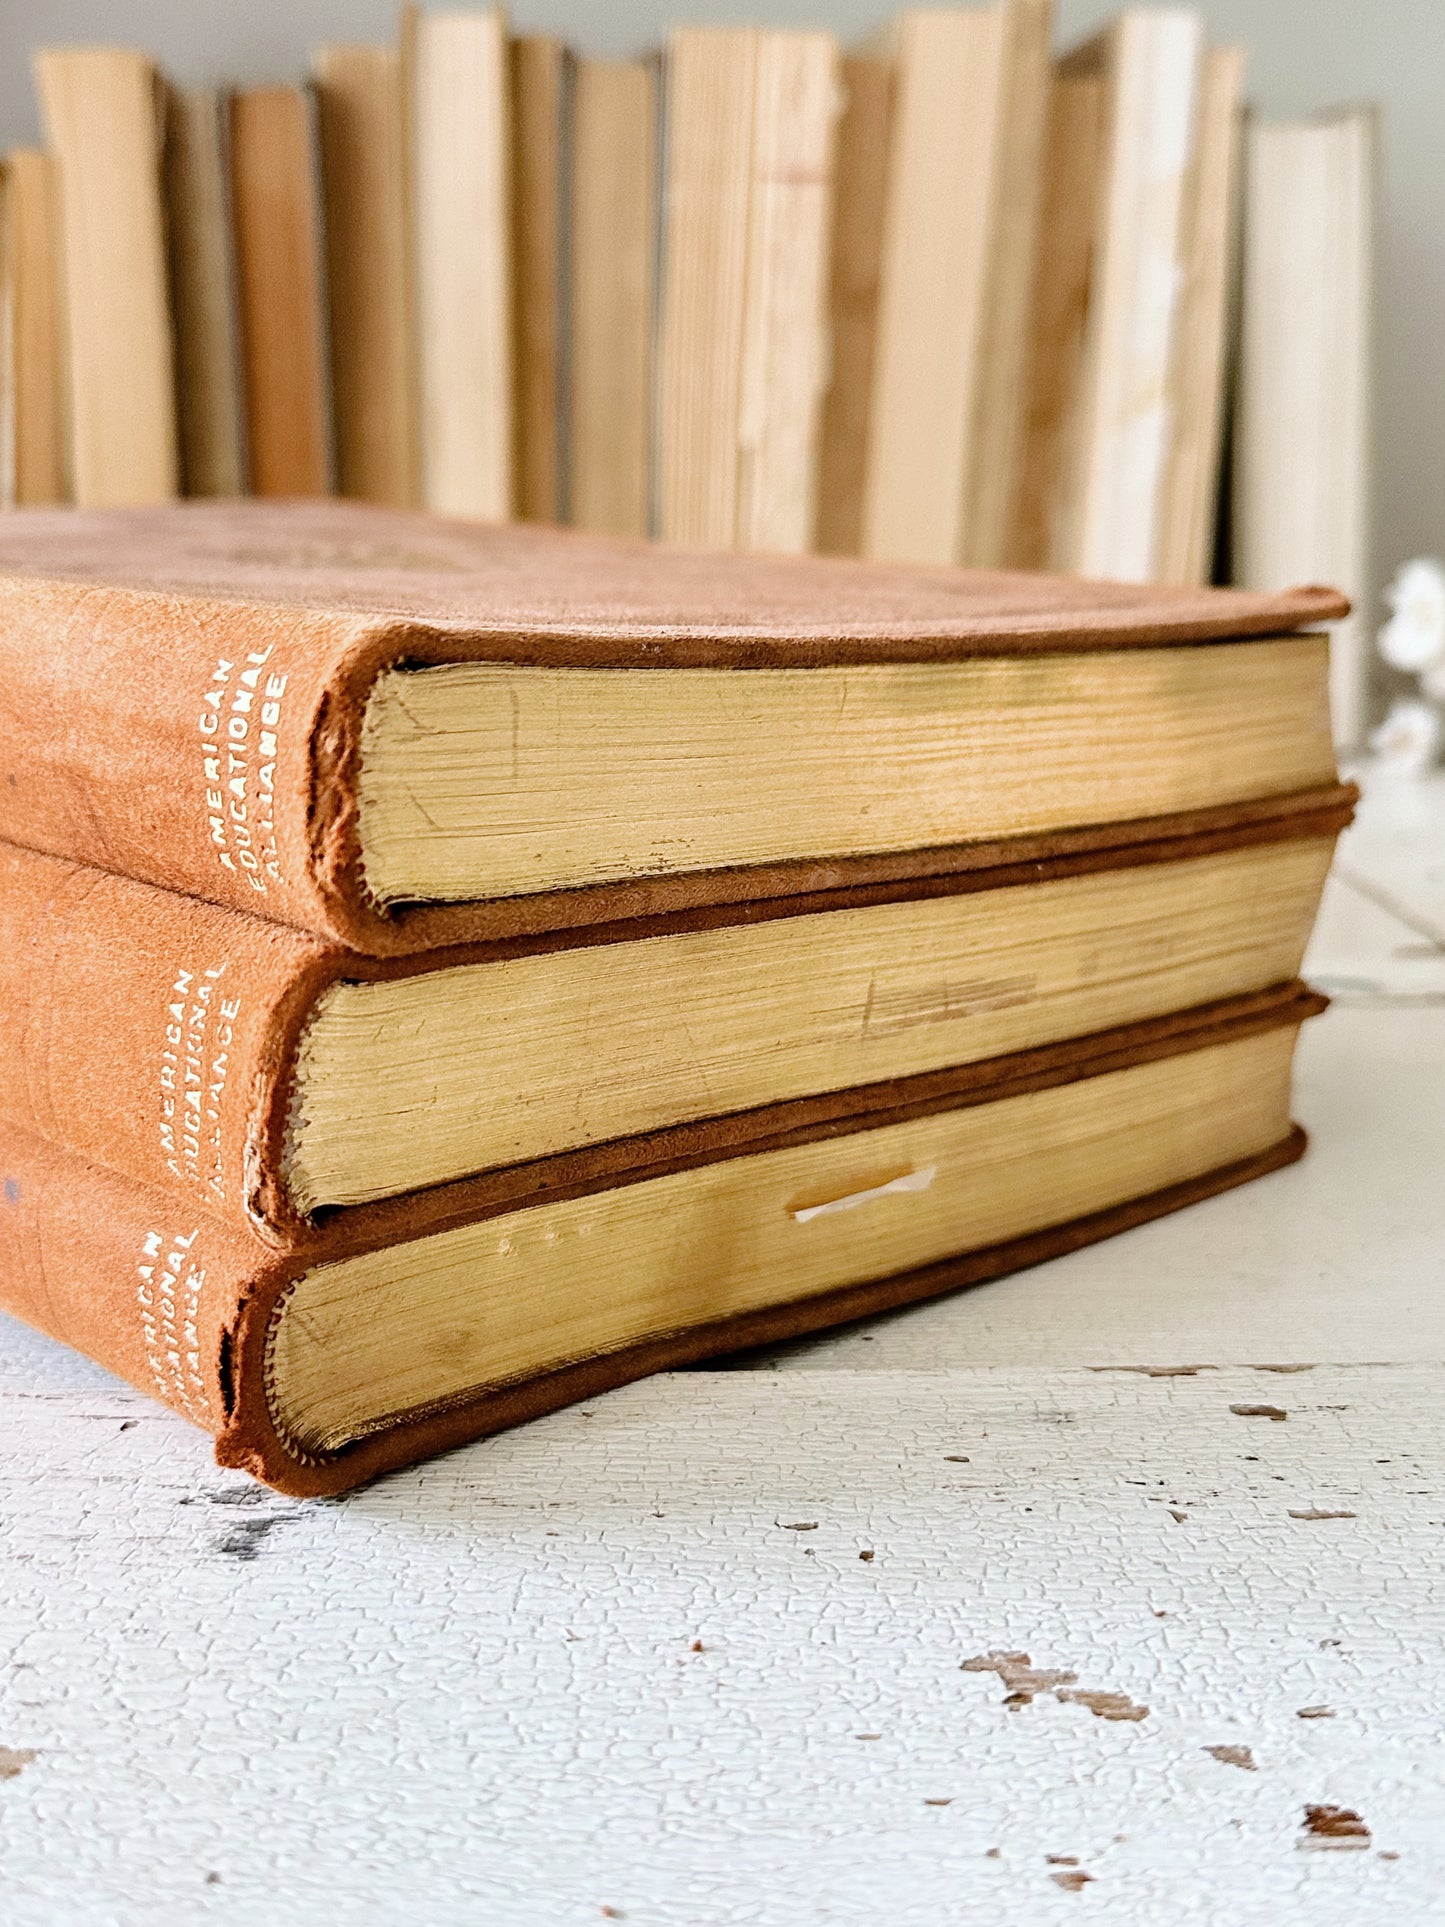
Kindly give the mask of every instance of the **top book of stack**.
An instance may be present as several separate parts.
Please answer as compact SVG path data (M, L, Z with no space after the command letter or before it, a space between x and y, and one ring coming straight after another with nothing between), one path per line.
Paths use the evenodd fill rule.
M0 526L0 839L215 901L379 957L707 906L830 891L1207 831L1243 812L1288 812L1336 781L1327 712L1327 639L1305 628L1344 614L1344 599L1322 588L1275 594L1130 586L1024 575L692 552L535 528L493 527L333 502L192 503L151 510L20 513Z

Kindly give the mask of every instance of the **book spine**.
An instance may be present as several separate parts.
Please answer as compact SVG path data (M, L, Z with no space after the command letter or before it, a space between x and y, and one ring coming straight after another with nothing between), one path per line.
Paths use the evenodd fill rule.
M1168 451L1168 380L1176 333L1187 181L1192 167L1203 43L1202 22L1192 14L1140 10L1121 15L1113 31L1107 86L1108 142L1100 228L1092 265L1084 362L1078 402L1076 486L1072 550L1054 560L1078 574L1142 583L1153 578L1159 515Z
M273 1423L267 1391L267 1341L275 1311L302 1268L302 1261L279 1257L158 1189L129 1182L0 1123L0 1310L71 1346L211 1435L218 1464L241 1468L281 1490L302 1496L332 1491L357 1481L345 1459L320 1464L282 1437Z
M390 627L360 618L7 576L0 532L0 838L354 944L366 920L359 910L359 852L354 833L354 771L364 683L349 702L343 689L351 652ZM123 553L110 564L123 573Z
M841 66L844 106L838 130L830 272L831 380L824 404L821 437L817 547L827 554L856 555L861 549L871 398L888 185L888 160L895 101L895 62L869 54L846 55Z
M657 381L656 458L657 533L664 539L720 550L734 547L738 527L738 439L745 330L751 184L759 31L751 28L683 27L672 32L665 57Z
M226 97L211 89L169 90L164 168L171 295L175 336L178 428L184 493L191 496L238 496L248 492L249 478L241 384L241 349L229 167L229 113Z
M72 476L75 500L84 507L112 507L160 503L178 493L178 451L161 180L161 127L156 69L142 53L101 47L45 51L35 57L36 80L47 137L58 167Z
M501 11L427 13L410 6L403 12L403 64L409 151L411 245L414 276L421 498L425 507L446 514L505 520L514 510L510 106L506 35Z
M223 1432L235 1404L234 1329L249 1286L267 1272L266 1254L183 1201L92 1167L8 1126L0 1124L0 1308L61 1342L69 1344L214 1435Z
M902 15L875 329L861 551L874 559L948 564L956 561L982 371L989 243L999 189L1007 101L1007 13L1002 7L976 10L911 10Z
M317 107L312 88L271 87L236 93L231 104L231 179L252 493L264 496L314 496L332 493L334 476Z
M826 307L837 120L840 103L840 65L837 44L829 34L765 32L757 48L737 446L737 500L734 542L741 549L801 554L814 546L817 516L819 434L828 358Z
M657 166L657 75L655 62L577 61L567 146L567 252L562 274L566 363L563 490L566 518L574 527L638 538L648 533Z
M511 201L514 401L513 420L514 514L521 520L555 523L563 520L561 442L563 419L562 373L565 351L561 272L567 223L565 149L572 67L571 56L561 41L547 35L526 35L510 42Z
M274 1242L302 1228L284 1199L278 1174L295 1041L321 984L330 979L334 952L299 933L30 852L0 847L0 1121L175 1197L175 1212L201 1208L231 1226L250 1225Z
M10 333L8 379L13 385L8 424L9 499L16 506L58 503L69 497L61 316L59 197L55 161L39 149L13 149L5 158L5 273Z
M1003 116L989 234L979 350L980 372L969 436L956 561L973 567L998 568L1006 565L1009 517L1017 481L1023 435L1030 299L1037 247L1050 87L1050 48L1054 24L1053 0L1010 0L1004 15Z
M133 1183L0 1123L0 1310L86 1355L212 1436L217 1464L238 1468L294 1497L336 1492L428 1450L437 1418L390 1428L366 1450L315 1458L284 1435L273 1418L268 1388L270 1335L279 1309L307 1261L275 1254L156 1188ZM483 1414L467 1423L470 1436L509 1421Z
M406 227L404 96L399 52L386 47L327 45L314 55L321 149L338 492L352 498L405 508L418 500L414 403L415 375Z

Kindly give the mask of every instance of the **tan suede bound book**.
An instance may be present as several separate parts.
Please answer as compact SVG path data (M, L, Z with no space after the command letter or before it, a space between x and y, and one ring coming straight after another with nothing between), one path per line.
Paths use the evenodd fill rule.
M335 502L190 502L141 511L18 512L0 526L0 838L228 905L378 956L1120 846L1229 824L1248 806L1333 786L1324 635L1297 632L1346 611L1342 597L1321 588L1266 595L671 550L532 527L492 527Z
M993 1060L952 1083L872 1110L793 1126L763 1120L754 1133L635 1144L631 1166L563 1155L410 1198L380 1243L362 1213L342 1213L304 1244L280 1253L165 1189L119 1177L0 1124L0 1305L147 1389L215 1435L217 1457L293 1494L322 1494L650 1372L744 1345L787 1337L989 1278L1102 1238L1292 1161L1304 1142L1289 1120L1290 1065L1298 1024L1324 1003L1298 986L1128 1028L1066 1048Z
M991 1059L1021 1053L1049 1063L1077 1041L1274 990L1296 977L1350 792L1325 790L1302 802L1254 806L1234 823L1190 836L746 905L733 904L392 959L369 959L295 930L30 851L0 844L0 1119L285 1245L339 1214L358 1214L377 1239L415 1211L406 1193L465 1184L486 1170L566 1156L592 1177L660 1155L743 1142L764 1130L818 1124L974 1087Z

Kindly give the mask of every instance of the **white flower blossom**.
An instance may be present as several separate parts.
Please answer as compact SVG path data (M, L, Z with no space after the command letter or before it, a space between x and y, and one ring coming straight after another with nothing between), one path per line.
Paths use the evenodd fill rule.
M1412 699L1396 701L1384 722L1371 734L1370 745L1377 755L1379 768L1388 774L1417 775L1422 773L1433 763L1441 733L1441 714L1429 703Z
M1382 658L1396 668L1417 673L1445 662L1445 567L1432 558L1423 557L1404 563L1384 594L1393 614L1380 630L1377 641Z

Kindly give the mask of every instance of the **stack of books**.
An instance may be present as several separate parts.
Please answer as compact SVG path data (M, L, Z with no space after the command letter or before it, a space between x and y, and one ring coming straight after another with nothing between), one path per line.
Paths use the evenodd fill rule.
M1337 783L1328 723L1326 622L1345 609L1331 592L1152 589L1024 575L672 550L541 528L499 528L355 505L246 503L15 514L0 533L0 1304L141 1385L215 1435L217 1457L293 1494L321 1494L653 1370L917 1300L1083 1245L1289 1162L1303 1147L1289 1116L1290 1059L1300 1021L1322 1006L1296 975L1350 790Z
M151 504L173 495L323 495L725 548L1074 572L1142 583L1335 581L1358 600L1366 589L1371 130L1368 113L1244 134L1242 49L1210 46L1195 10L1129 8L1081 48L1054 57L1052 0L993 0L993 5L909 10L852 51L824 32L684 25L649 59L597 61L548 36L510 36L502 11L404 11L395 46L322 46L305 85L172 90L141 51L53 48L35 63L48 149L9 156L2 272L13 320L3 362L4 488L17 503ZM1351 743L1362 731L1363 640L1343 631L1336 647L1336 732ZM1217 554L1231 366L1242 365L1230 553Z

